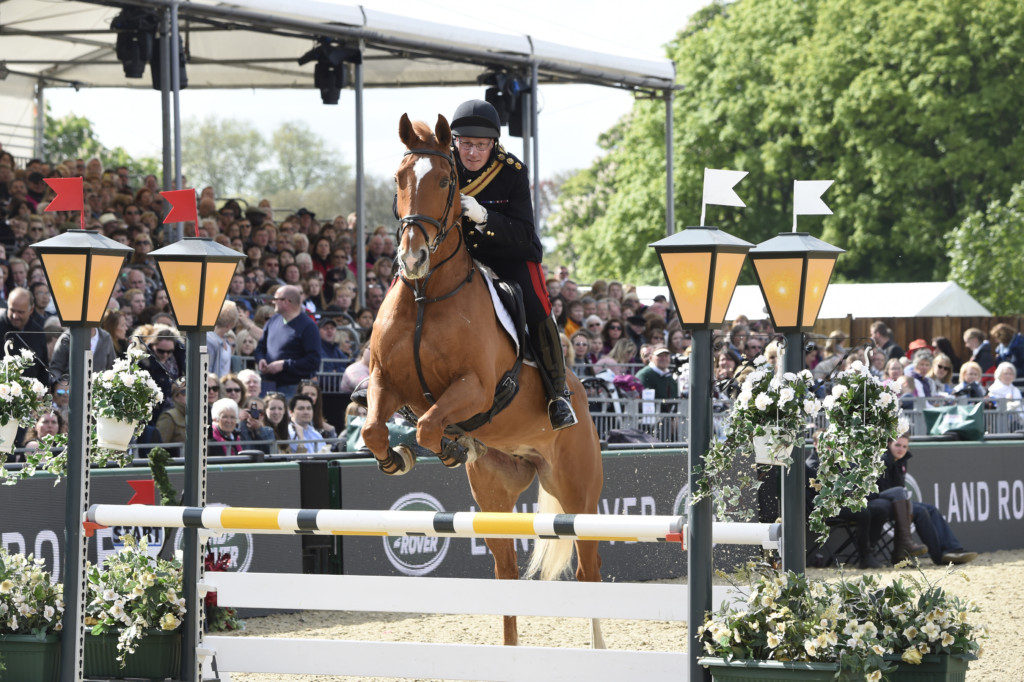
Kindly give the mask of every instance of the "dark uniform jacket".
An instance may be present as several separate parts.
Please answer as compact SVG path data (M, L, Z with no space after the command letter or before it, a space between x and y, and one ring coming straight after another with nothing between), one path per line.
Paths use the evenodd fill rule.
M456 149L452 149L456 163L461 193L473 197L488 211L488 220L481 233L467 223L465 232L468 247L472 256L495 270L499 276L508 277L507 269L527 261L538 262L542 260L543 250L534 225L528 170L525 164L496 144L489 160L480 171L470 172L462 164Z
M879 492L895 487L900 487L905 486L905 481L908 461L913 455L908 451L901 459L897 460L891 453L887 451L884 456L884 470L878 481Z

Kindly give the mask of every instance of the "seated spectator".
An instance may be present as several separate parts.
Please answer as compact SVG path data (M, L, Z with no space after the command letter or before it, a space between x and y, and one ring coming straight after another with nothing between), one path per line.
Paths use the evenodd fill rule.
M184 343L175 330L161 325L151 334L136 329L136 333L144 333L143 339L147 344L149 354L143 357L140 362L140 367L148 371L161 390L164 396L164 403L154 409L153 425L160 412L171 407L170 393L173 382L184 376L185 364L185 354Z
M743 348L743 357L748 361L752 361L762 353L764 348L764 339L753 334L748 337Z
M237 455L241 452L242 448L238 443L241 439L236 429L238 422L238 416L239 412L237 403L232 398L223 398L216 401L212 407L212 419L209 436L208 451L208 456L226 456Z
M27 449L34 450L38 445L39 439L45 436L67 433L67 425L63 418L56 411L48 411L39 415L34 426L28 429L24 437L24 445Z
M932 368L933 360L932 353L925 348L917 351L910 365L904 370L906 390L903 395L918 398L932 398L940 394L936 383L929 375ZM927 399L924 404L928 407L934 407L939 404ZM905 401L903 409L911 409L912 401Z
M564 329L567 336L571 336L583 326L584 320L584 309L582 301L576 300L568 302L565 306L562 318L559 325Z
M1000 363L1009 362L1013 364L1019 377L1024 371L1024 336L1008 324L1000 323L991 330L991 336L996 340L998 344L995 350L995 360Z
M375 316L374 311L367 308L361 308L355 316L356 325L352 328L359 336L361 343L369 340Z
M885 354L879 349L875 347L871 347L866 350L867 363L865 363L868 367L871 374L876 378L881 379L885 379L885 365L886 361Z
M764 346L763 354L766 360L766 365L774 371L778 371L780 362L780 352L778 340L772 340Z
M323 436L313 427L314 407L313 402L309 396L296 393L289 401L288 441L302 441L300 442L290 442L289 451L295 453L301 452L310 453L324 452L329 451L329 447L323 440Z
M638 371L636 377L644 387L655 391L654 399L673 400L678 398L678 386L676 380L672 375L670 368L671 354L667 347L661 346L652 350L651 359L648 365ZM669 411L664 408L671 406L664 404L663 411Z
M127 349L129 325L127 318L121 313L115 310L108 310L103 316L101 322L101 328L105 330L111 338L115 356L121 357Z
M228 373L220 378L220 390L222 396L234 400L240 410L245 409L247 397L247 391L245 385L237 375Z
M334 318L325 316L320 321L318 326L321 342L321 355L323 360L330 361L336 361L331 365L335 365L339 361L345 361L349 360L349 356L342 350L338 341L338 335L337 324Z
M891 358L886 361L884 368L884 378L885 380L897 385L901 392L909 390L907 383L904 379L903 366L898 358Z
M370 354L369 343L365 342L360 348L358 359L354 361L346 368L338 391L343 394L350 394L364 381L369 377L369 365L368 365Z
M301 381L298 392L301 395L305 395L313 401L314 406L313 427L326 439L334 439L339 436L335 427L324 420L323 413L323 403L319 384L316 378Z
M825 344L823 352L823 359L813 369L812 373L815 380L820 381L826 380L837 368L847 352L843 344L848 338L846 334L840 330L833 330L829 335L828 340Z
M630 364L637 364L637 347L629 338L619 338L610 352L598 359L595 364L595 370L599 372L605 369L611 370L616 375L632 374Z
M741 360L746 343L750 333L748 327L744 324L734 324L730 329L728 335L728 350L733 356L737 363Z
M264 402L257 397L248 398L245 409L239 411L239 422L238 431L240 439L244 444L244 449L256 449L268 454L276 451L274 430L263 423L261 417L264 411Z
M596 314L591 314L584 319L584 329L591 335L590 338L592 338L599 335L605 322Z
M952 395L957 397L982 398L987 394L986 390L981 384L983 374L981 366L971 360L962 364L960 369L959 376L960 382L953 388Z
M937 336L932 338L931 344L937 353L942 353L951 359L953 368L952 372L954 376L958 376L960 371L960 367L962 363L956 350L953 346L949 338L942 336Z
M590 353L591 337L585 330L579 330L569 339L572 349L575 362L571 365L567 365L577 377L592 376L594 372L592 363L596 362L596 358L591 358Z
M171 393L172 407L166 410L158 417L155 426L159 434L161 443L184 443L187 435L186 426L186 389L184 381L180 380L172 384Z
M898 358L904 356L904 349L894 342L892 338L893 334L892 330L882 321L875 321L870 327L870 336L876 347L880 349L885 355L887 359Z
M995 363L993 353L990 345L984 333L980 329L972 327L965 331L963 337L964 345L972 352L971 360L981 366L983 374L987 372Z
M1022 414L1024 414L1024 408L1019 405L1022 398L1022 393L1013 383L1017 376L1015 366L1010 362L1002 362L996 368L994 375L994 382L989 386L988 393L989 397L996 400L1002 400L1015 401L1019 404L1015 406L1008 404L1006 408L1022 410Z
M928 375L935 383L937 389L940 394L948 394L952 393L955 375L953 373L953 367L951 359L946 355L942 353L938 353L933 356L932 367Z
M264 410L261 416L261 423L272 430L275 440L279 442L288 440L287 402L283 395L276 393L269 393L264 400ZM275 445L273 452L279 452L281 448Z
M238 380L241 381L245 388L246 394L249 399L258 398L262 395L262 380L259 374L253 370L249 369L243 369L237 373Z
M968 563L977 557L977 553L965 551L962 545L956 538L947 522L935 506L919 502L912 502L912 512L914 525L920 538L927 547L928 553L935 564L939 565ZM909 451L909 439L904 435L889 443L886 459L886 470L879 483L888 487L898 486L904 487L909 461L913 456Z
M236 355L232 356L231 371L237 373L247 370L252 371L255 365L254 355L258 341L248 329L241 329L236 334L235 346L234 348Z
M70 388L68 379L60 379L55 384L53 390L53 405L52 409L67 423L69 417Z
M690 331L676 328L669 333L667 346L671 354L682 354L688 351L692 342ZM747 344L748 348L753 340L748 338ZM757 353L761 352L759 345Z
M559 339L563 355L563 359L566 367L573 367L575 364L575 352L569 339L565 333L559 333Z

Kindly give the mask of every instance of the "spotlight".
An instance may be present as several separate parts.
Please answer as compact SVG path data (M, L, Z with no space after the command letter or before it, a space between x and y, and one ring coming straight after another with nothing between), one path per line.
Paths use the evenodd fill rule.
M326 39L320 39L320 44L316 47L303 55L298 60L298 64L303 65L315 59L316 63L314 71L314 84L321 92L321 99L324 104L338 105L341 90L348 85L348 73L346 63L361 63L361 52L356 48L350 48L333 43Z
M508 126L509 135L522 138L523 100L522 94L526 88L524 81L519 77L508 73L489 71L478 77L478 84L489 85L485 92L485 100L494 106L498 113L501 124Z
M121 62L126 78L142 78L146 64L151 58L159 19L154 11L142 8L126 7L113 18L110 29L117 32L115 48L117 58Z
M152 86L153 90L162 90L162 64L163 52L158 43L156 49L153 49L150 64L151 68ZM183 45L181 34L179 36L177 53L179 64L179 89L185 89L188 85L188 81L186 69L187 57L187 53Z

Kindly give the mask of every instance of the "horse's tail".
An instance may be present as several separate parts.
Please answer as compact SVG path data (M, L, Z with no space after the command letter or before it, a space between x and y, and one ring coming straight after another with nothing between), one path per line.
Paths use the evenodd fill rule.
M561 577L570 566L573 552L573 540L567 538L563 539L540 539L536 540L524 578L529 578L538 574L542 580L555 580ZM564 511L556 498L541 486L539 486L538 503L540 513L560 513Z

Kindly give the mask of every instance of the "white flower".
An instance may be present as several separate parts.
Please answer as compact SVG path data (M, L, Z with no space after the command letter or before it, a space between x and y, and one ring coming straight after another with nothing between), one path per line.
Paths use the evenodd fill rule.
M767 358L763 355L758 355L754 360L754 364L755 366L759 366L764 364L767 362Z
M800 377L806 380L812 380L813 376L810 370L804 369L799 372Z
M928 636L929 641L936 641L940 636L942 631L940 627L933 622L929 622L921 628L921 631Z
M908 432L910 428L910 424L909 420L905 417L901 416L898 421L898 433L903 434Z
M758 409L763 411L767 409L773 402L772 398L766 394L762 393L756 396L755 401L755 405Z
M11 384L11 392L14 397L21 397L23 394L23 390L20 384L15 382Z
M941 642L942 646L947 647L951 646L955 641L954 637L947 632L942 634Z
M788 387L783 387L780 392L778 401L780 406L782 406L791 401L795 399L795 392L792 388Z
M787 372L783 374L783 379L788 382L795 382L797 379L797 375L791 372Z
M805 399L803 402L803 409L805 413L812 416L816 415L820 409L820 403L815 399Z
M43 613L45 620L50 621L55 616L55 610L52 606L48 605L44 607Z
M0 384L0 399L7 401L11 399L11 385L4 383L6 384Z
M831 395L827 395L821 402L821 406L826 410L831 410L835 403L835 398Z
M774 648L778 647L781 643L781 638L773 633L767 633L767 643L769 647Z
M894 399L892 393L886 391L882 391L876 400L876 403L879 407L884 408L891 404Z
M859 373L863 373L866 369L864 364L859 360L855 360L850 364L849 369L850 371Z
M832 388L831 394L834 398L839 399L848 392L848 388L844 385L840 384L836 385Z

